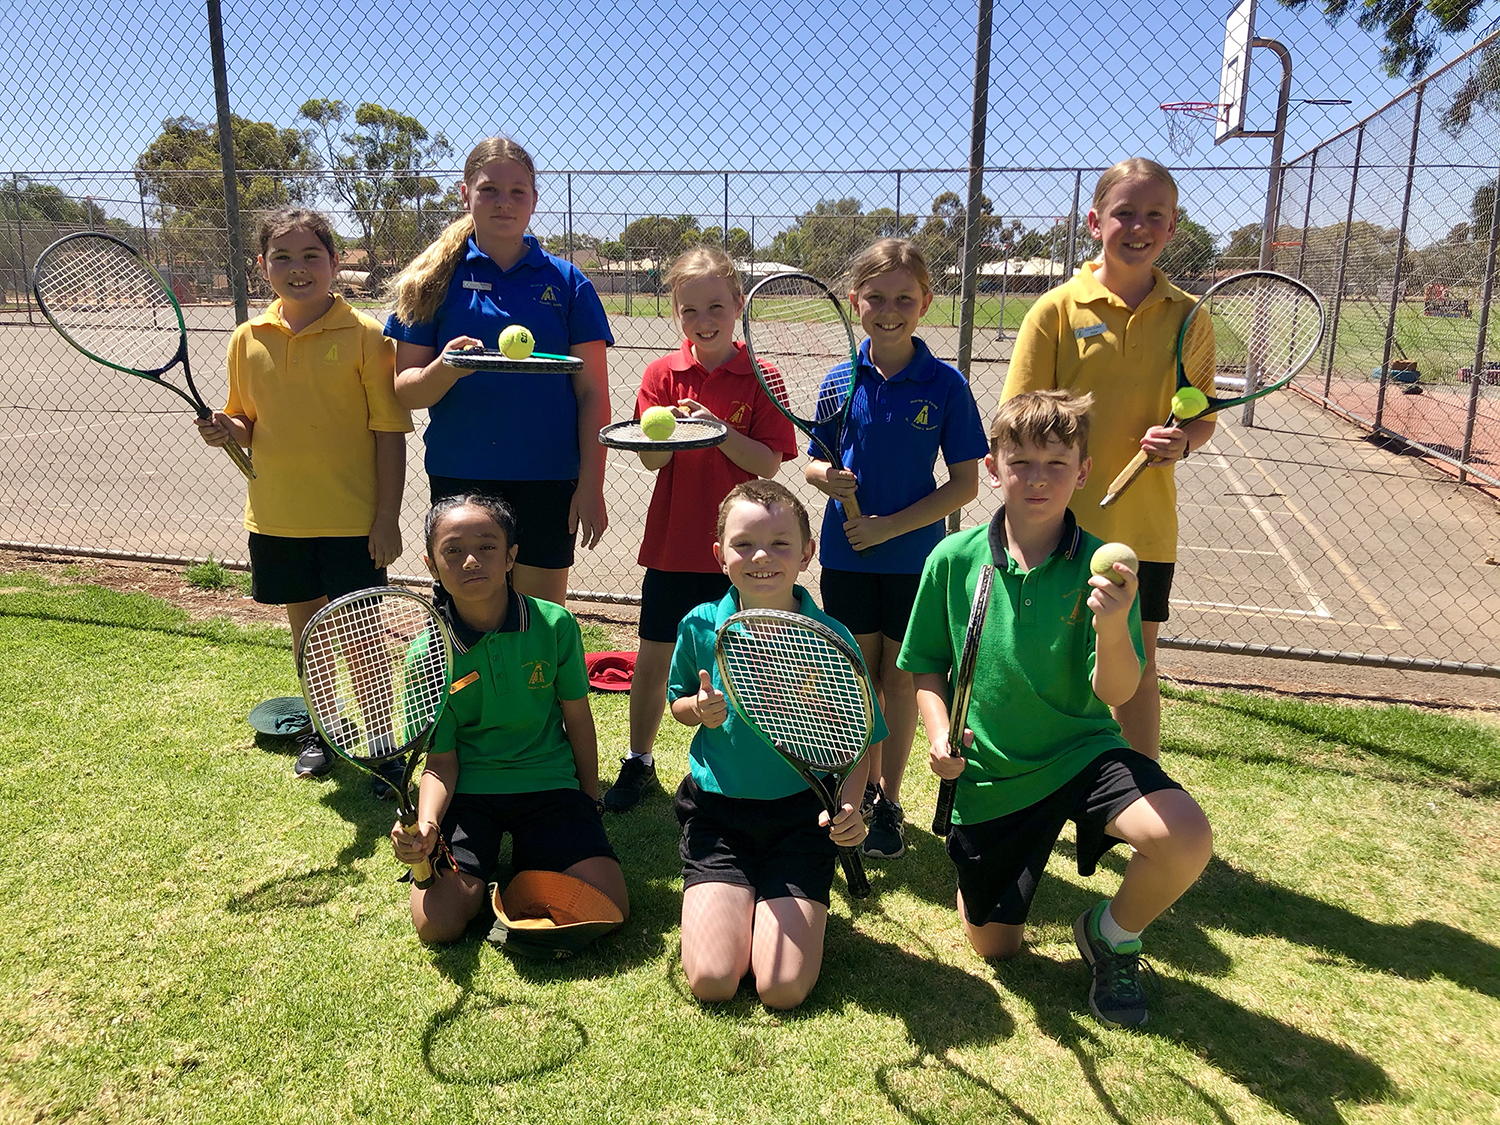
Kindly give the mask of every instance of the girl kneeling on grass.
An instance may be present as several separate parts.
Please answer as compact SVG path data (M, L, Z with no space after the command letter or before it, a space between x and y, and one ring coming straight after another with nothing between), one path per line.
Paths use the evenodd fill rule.
M442 867L431 887L411 890L410 909L419 938L432 944L457 940L480 910L505 832L512 835L513 869L559 871L596 887L628 915L628 897L620 866L605 833L598 808L597 743L578 623L564 607L516 592L509 579L517 553L515 517L505 502L486 495L465 495L441 500L427 513L424 562L447 596L437 607L450 629L455 649L454 686L435 732L419 791L417 829L410 835L398 822L390 833L397 859L409 864L433 856L440 832L450 847L454 868Z

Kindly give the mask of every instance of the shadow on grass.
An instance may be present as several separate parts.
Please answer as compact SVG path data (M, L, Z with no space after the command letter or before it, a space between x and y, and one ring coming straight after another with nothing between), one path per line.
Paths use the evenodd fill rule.
M290 650L289 634L270 626L243 627L225 618L194 620L183 610L145 594L116 592L100 587L83 585L51 588L47 591L29 591L0 598L0 617L19 618L133 631L145 631L187 638L201 638L217 643L272 649Z

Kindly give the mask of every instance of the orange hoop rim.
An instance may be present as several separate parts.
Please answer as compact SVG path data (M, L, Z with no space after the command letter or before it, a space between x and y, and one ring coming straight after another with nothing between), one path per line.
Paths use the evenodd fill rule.
M1210 120L1217 120L1220 110L1226 107L1221 103L1198 101L1181 101L1177 102L1160 103L1159 109L1171 113L1179 113Z

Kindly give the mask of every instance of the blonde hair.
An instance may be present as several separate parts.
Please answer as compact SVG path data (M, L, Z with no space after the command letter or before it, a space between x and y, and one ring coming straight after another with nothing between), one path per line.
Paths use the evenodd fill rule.
M672 304L675 311L678 304L678 287L684 283L706 277L719 277L725 280L735 301L742 301L744 296L739 273L728 254L720 247L709 245L699 245L689 249L675 259L669 268L664 279L672 295Z
M1065 390L1049 389L1023 393L1003 402L996 411L990 426L990 454L998 459L1000 447L1017 448L1027 444L1045 446L1054 439L1079 450L1080 461L1087 457L1091 409L1094 401L1091 394L1076 396Z
M407 325L426 323L434 318L474 231L472 217L466 212L442 231L390 284L388 295L393 301L396 317ZM464 182L469 185L485 166L497 160L514 160L528 170L534 191L536 184L536 170L532 158L521 145L507 137L497 136L484 139L472 149L464 164Z
M768 511L775 507L779 507L793 515L797 523L802 545L806 545L812 538L809 515L805 506L785 485L770 479L755 478L736 485L725 497L719 508L717 519L717 540L723 541L728 515L736 503L743 501L756 504Z
M1093 209L1096 213L1102 208L1111 190L1124 181L1136 179L1153 179L1172 190L1174 209L1177 204L1179 194L1178 187L1170 171L1163 165L1147 158L1133 157L1119 162L1104 172L1097 182L1093 199Z
M925 294L932 294L931 278L925 257L920 249L909 240L898 238L886 238L878 241L859 254L851 263L848 284L851 292L856 292L866 283L877 276L897 270L906 270L914 276Z

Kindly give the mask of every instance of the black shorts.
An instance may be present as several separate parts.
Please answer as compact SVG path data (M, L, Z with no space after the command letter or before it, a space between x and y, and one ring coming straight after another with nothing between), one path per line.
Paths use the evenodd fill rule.
M709 601L719 602L730 587L730 581L723 572L708 573L664 571L647 567L642 583L642 601L637 635L644 640L668 643L676 643L680 621L695 607Z
M719 882L752 888L757 902L792 897L829 905L837 849L827 830L816 823L824 806L810 789L770 801L734 798L703 790L688 775L678 787L673 806L683 830L680 845L685 889L701 883Z
M518 564L544 569L566 569L574 563L575 535L568 529L568 515L578 480L532 480L510 481L483 480L434 476L429 478L431 503L448 497L473 493L499 497L511 507L517 519Z
M1025 809L972 825L953 825L947 841L947 850L957 869L967 920L976 927L993 921L1016 926L1026 921L1038 885L1065 821L1072 819L1077 827L1077 869L1081 876L1093 875L1099 859L1121 839L1105 834L1106 825L1141 797L1163 790L1182 789L1155 761L1123 746L1102 754L1051 795Z
M248 534L252 579L251 592L255 601L263 604L282 605L312 601L324 596L331 599L356 591L387 584L386 568L376 568L369 554L368 536L299 538L252 533Z
M519 794L454 794L440 827L459 870L488 882L494 873L504 833L512 835L512 871L540 870L561 872L586 859L597 857L618 859L609 842L594 801L578 789L561 789Z
M1169 618L1169 600L1175 569L1175 563L1139 562L1137 574L1139 583L1138 593L1142 622L1165 623Z
M820 587L824 611L842 624L855 636L878 633L899 642L904 639L920 580L920 574L854 572L825 568L821 572Z

